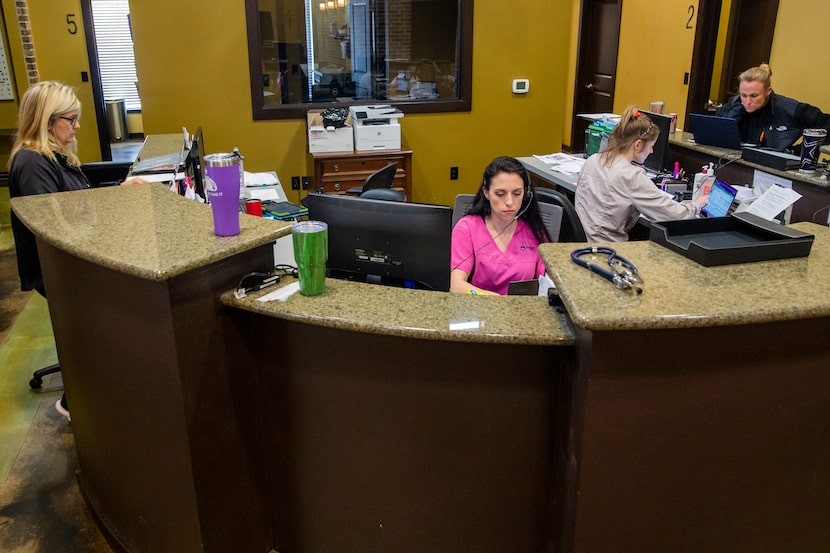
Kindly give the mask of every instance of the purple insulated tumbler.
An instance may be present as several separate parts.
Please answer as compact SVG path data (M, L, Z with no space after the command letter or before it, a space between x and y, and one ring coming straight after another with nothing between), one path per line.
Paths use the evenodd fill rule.
M241 180L240 165L241 157L236 153L207 154L204 159L206 179L205 187L207 196L212 209L214 224L214 231L217 236L232 236L240 233L240 210L239 205Z

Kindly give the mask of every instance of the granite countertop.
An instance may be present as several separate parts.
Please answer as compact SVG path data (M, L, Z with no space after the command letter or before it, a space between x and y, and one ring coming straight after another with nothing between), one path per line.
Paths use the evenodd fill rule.
M826 189L830 188L830 181L826 178L822 178L822 172L818 171L808 174L802 173L797 170L783 171L759 164L743 160L740 151L703 145L695 143L693 134L679 130L668 138L670 144L700 152L717 159L733 160L737 163L788 179L803 183L807 183L820 188Z
M352 331L423 339L504 344L569 346L575 342L565 316L548 305L546 298L535 296L475 296L398 288L332 279L327 279L325 294L309 298L296 293L284 301L259 302L255 300L274 289L250 294L244 299L236 299L231 291L223 295L221 300L227 305L268 316L310 324ZM286 277L283 283L294 282L294 278ZM467 329L456 329L457 325L464 325Z
M815 235L810 256L801 258L710 267L705 267L651 241L597 244L611 247L637 266L644 281L642 295L616 289L610 282L574 263L570 258L571 251L583 245L563 243L541 245L540 252L551 276L575 325L593 331L680 328L749 324L830 316L830 228L810 223L795 223L791 227ZM597 263L603 263L606 256L600 256Z
M173 193L162 183L141 184L13 198L10 205L19 218L42 239L53 246L96 264L149 280L162 281L255 247L274 242L277 238L290 234L291 224L240 214L240 235L229 237L214 236L211 208Z

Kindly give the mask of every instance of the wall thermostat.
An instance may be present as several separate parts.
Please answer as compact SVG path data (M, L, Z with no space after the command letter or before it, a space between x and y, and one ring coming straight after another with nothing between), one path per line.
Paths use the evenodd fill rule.
M514 79L512 82L512 92L519 94L526 94L529 90L529 79Z

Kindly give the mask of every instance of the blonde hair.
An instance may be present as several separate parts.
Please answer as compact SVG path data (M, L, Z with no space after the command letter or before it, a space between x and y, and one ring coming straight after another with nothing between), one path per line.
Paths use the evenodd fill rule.
M30 87L21 98L18 119L18 130L9 160L9 165L16 154L23 149L34 151L57 161L55 152L66 156L69 165L79 167L80 162L77 156L77 144L74 138L71 144L64 144L57 140L52 130L55 119L69 112L76 111L80 114L81 105L74 88L55 81L42 81Z
M623 153L630 148L633 143L640 139L646 142L656 141L659 135L660 130L647 115L639 111L638 106L631 106L622 113L620 120L614 128L608 142L607 148L600 154L604 165L610 165L615 157Z
M771 78L772 72L770 67L767 63L763 63L758 66L750 68L744 71L737 77L740 82L759 82L763 84L765 88L771 88Z

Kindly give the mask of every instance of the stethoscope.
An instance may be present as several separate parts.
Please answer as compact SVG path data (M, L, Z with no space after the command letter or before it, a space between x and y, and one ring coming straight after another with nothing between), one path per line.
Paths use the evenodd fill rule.
M638 295L642 293L642 289L638 285L644 282L639 276L635 265L617 253L614 249L607 247L587 247L574 250L571 254L572 261L613 283L618 290L634 289ZM587 254L600 254L607 255L607 263L611 270L606 269L583 259L580 257Z

